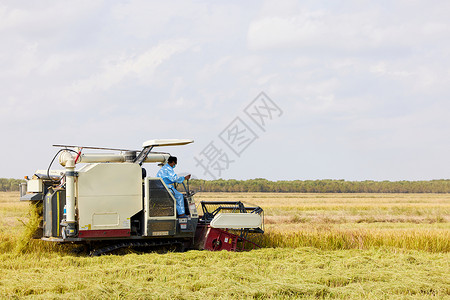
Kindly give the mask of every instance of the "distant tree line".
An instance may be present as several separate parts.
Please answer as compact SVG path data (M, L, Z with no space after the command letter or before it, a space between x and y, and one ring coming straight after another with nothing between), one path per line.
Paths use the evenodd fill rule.
M221 179L217 180L205 180L197 179L190 182L191 189L198 191L211 192L289 192L312 193L450 193L450 180L446 179L425 181L373 181L369 180L365 181L326 180L312 180L274 181L259 178L248 180L233 180L235 179L225 180Z
M274 181L259 178L248 180L236 180L232 179L226 180L221 179L217 180L206 180L196 179L190 180L190 188L197 191L210 192L289 192L312 193L450 193L450 179L445 179L425 181L373 181L369 180L365 181L326 180L312 180ZM0 178L0 191L19 191L19 184L26 181L20 179L4 178Z
M0 178L0 191L19 191L19 184L21 183L26 181L22 179L20 179L4 178Z

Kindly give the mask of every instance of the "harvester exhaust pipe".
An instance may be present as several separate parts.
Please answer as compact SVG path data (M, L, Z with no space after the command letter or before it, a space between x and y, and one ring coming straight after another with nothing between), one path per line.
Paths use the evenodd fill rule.
M75 208L75 175L76 177L75 168L75 162L73 158L67 160L65 164L66 172L66 228L65 232L66 236L71 237L76 236L76 231Z
M91 153L81 154L76 162L77 164L82 163L92 163L115 162L135 162L137 158L135 151L126 151L128 152L117 154L101 154ZM153 162L158 162L165 163L168 159L170 155L165 153L147 153L147 156L142 156L143 161L148 163ZM67 162L71 159L75 159L72 154L68 151L62 151L59 157L59 161L62 166L66 166Z

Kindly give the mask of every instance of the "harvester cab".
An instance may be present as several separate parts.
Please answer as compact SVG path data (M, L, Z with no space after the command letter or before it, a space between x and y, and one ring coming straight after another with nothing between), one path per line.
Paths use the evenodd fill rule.
M199 216L194 198L195 192L189 190L189 182L183 183L185 208L187 217L178 217L176 211L176 199L162 178L147 175L142 163L157 163L164 166L171 154L163 152L151 152L155 147L187 145L194 141L187 139L158 139L145 142L141 151L124 149L62 145L53 145L61 148L54 157L47 170L37 170L30 180L21 186L21 201L30 201L38 207L42 220L37 236L45 241L64 243L81 243L88 247L93 255L98 255L125 247L147 248L164 246L184 249L229 250L233 251L245 249L245 245L258 246L248 240L249 233L263 233L263 209L253 206L246 206L240 202L219 202L203 201L198 204L202 209L202 215ZM118 151L120 153L83 153L83 149ZM49 170L57 156L63 170Z

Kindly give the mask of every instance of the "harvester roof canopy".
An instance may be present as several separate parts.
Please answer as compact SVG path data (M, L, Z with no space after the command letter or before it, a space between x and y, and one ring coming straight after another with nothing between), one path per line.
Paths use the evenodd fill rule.
M155 139L153 140L149 140L143 143L143 148L151 146L155 147L162 146L173 146L184 145L189 144L194 142L194 140L192 139Z

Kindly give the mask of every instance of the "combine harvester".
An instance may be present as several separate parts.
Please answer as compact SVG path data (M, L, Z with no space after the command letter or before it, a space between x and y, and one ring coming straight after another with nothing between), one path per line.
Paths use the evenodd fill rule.
M185 139L163 139L144 142L142 151L108 148L54 145L61 148L55 156L47 170L39 170L25 183L21 184L20 201L30 201L42 209L42 221L36 237L50 242L83 244L92 255L96 256L122 248L131 247L140 249L160 247L175 248L180 251L191 249L241 251L247 248L260 247L247 239L250 233L263 233L263 210L257 206L249 207L240 202L200 201L200 205L203 215L199 216L193 197L195 192L189 190L189 182L183 184L185 192L183 193L187 217L181 218L177 216L175 198L161 178L147 176L143 163L155 163L166 164L170 153L152 152L153 147L186 145L194 141ZM120 151L119 153L82 153L82 149L94 149ZM52 164L58 155L64 170L50 170Z

